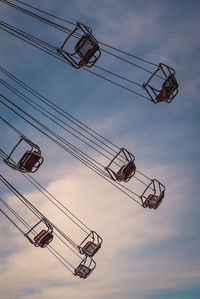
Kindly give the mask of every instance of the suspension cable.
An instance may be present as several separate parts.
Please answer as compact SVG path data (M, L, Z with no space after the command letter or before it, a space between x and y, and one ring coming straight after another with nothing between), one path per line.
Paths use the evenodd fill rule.
M0 21L0 24L4 27L1 29L12 35L20 39L44 52L49 55L69 65L69 63L63 58L59 56L60 55L56 53L56 47L55 47L28 34L20 30L20 32L17 32L18 28L17 30L12 28L14 26L11 26L5 23ZM145 96L138 92L121 84L106 77L100 74L88 69L84 67L81 69L84 70L104 80L130 92L147 100L152 101L150 97ZM124 77L123 76L123 80L129 82L130 80ZM113 77L114 76L119 78L119 75L113 73ZM106 71L105 72L109 73L110 72L104 69ZM15 33L11 32L13 31L17 33ZM8 25L9 26L11 27L9 29ZM50 46L50 48L47 47Z
M39 128L17 112L5 103L1 101L0 102L20 117L47 137L63 149L72 155L81 162L97 174L101 177L103 178L111 184L121 191L127 196L136 202L140 205L142 204L132 196L134 195L138 197L140 198L140 196L139 195L128 188L124 186L119 184L119 182L114 182L108 177L106 177L101 173L92 165L88 163L78 156L72 152L69 151L65 146L60 143L55 139L49 135L47 134ZM131 195L132 193L133 195Z
M0 174L0 179L6 186L10 191L14 193L23 204L40 220L45 219L47 219L48 223L52 225L57 232L65 239L77 250L78 250L78 247L76 243L71 239L54 224L50 221L34 206L19 192L16 188L12 185ZM77 253L75 252L69 247L76 255ZM63 240L61 239L60 239L61 241Z
M94 146L90 144L68 129L56 121L54 120L56 119L58 120L66 126L68 127L97 146L101 149L102 149L113 157L113 153L110 152L106 149L99 145L95 142L69 125L65 122L44 108L36 104L36 107L34 102L29 98L3 80L1 79L0 78L0 83L2 84L10 90L22 100L29 104L32 107L38 111L56 124L70 134L75 137L79 140L93 149L109 160L112 159L106 155L101 151L99 150ZM51 115L52 117L48 116ZM44 112L41 111L46 111Z
M47 246L49 247L45 247L62 263L72 274L74 274L69 267L65 264L66 263L74 269L75 269L70 262L65 259L61 254L50 245ZM1 198L0 199L0 200L14 216L28 229L30 229L31 228L27 222L21 218L21 216L17 213ZM0 211L24 236L25 234L21 228L5 213L1 208ZM75 252L66 244L65 245L71 250L81 259L81 257ZM62 262L62 260L66 262L64 263ZM34 233L35 231L31 233L35 234ZM57 254L58 256L55 255ZM59 256L60 258L57 257Z
M81 156L85 155L86 157L90 159L103 168L104 168L104 166L96 160L86 154L78 149L79 148L75 147L70 143L69 142L70 148L73 148L77 153L77 149L81 154ZM41 125L41 126L45 127L44 126L43 124L42 126L40 122L35 120L36 119L32 117L23 110L17 106L15 105L17 104L14 104L16 108L17 107L19 109L34 120L35 121ZM146 184L136 176L134 176L135 178L136 179L146 186L148 185ZM150 178L145 175L137 170L136 172L137 172L145 177L150 180ZM110 158L106 156L101 152L97 150L100 153L105 157L108 159L110 159ZM120 167L120 165L116 162L112 162L116 165ZM13 104L13 102L9 100L6 98L4 98L8 101ZM52 119L50 120L53 120L56 124L60 125L57 122ZM107 175L107 173L104 172L102 173ZM123 161L119 159L122 163ZM40 111L40 110L36 108L36 109ZM45 128L46 129L47 129L46 125ZM50 132L52 133L51 129ZM54 134L56 134L55 131ZM58 134L57 137L59 136L60 137ZM3 94L2 96L4 97ZM1 82L1 78L0 80ZM1 118L2 120L2 117ZM68 145L68 142L67 143Z
M104 168L104 166L96 160L91 157L76 147L59 135L52 130L50 129L35 118L21 108L13 102L6 97L0 93L1 96L7 101L30 118L35 122L45 129L46 130L57 138L71 149L78 154L83 158L92 164L97 163L96 167L98 167L97 165L98 165L103 168ZM98 170L102 171L101 169ZM1 103L3 103L2 100ZM107 176L107 173L106 174Z
M99 44L101 44L109 48L124 54L136 59L137 59L144 62L152 65L158 67L158 65L154 63L144 59L132 54L126 52L102 42L99 42ZM75 26L76 24L69 21L63 18L56 16L45 11L30 5L22 1L18 0L15 0L18 2L33 9L37 11L39 11L54 18L70 24ZM109 54L111 54L110 52Z
M99 133L88 126L67 112L39 93L28 85L23 82L16 77L0 66L0 71L4 73L6 75L23 88L33 95L40 101L48 106L54 110L58 113L81 129L89 135L91 136L99 142L106 146L116 154L120 149L120 147L116 145L112 142ZM115 147L115 151L113 148L106 144L107 143L108 143L114 147Z
M0 0L2 2L16 9L37 19L57 29L63 31L61 32L69 33L69 34L73 31L52 21L42 17L42 16L35 14L27 10L26 10L19 6L13 4L6 0ZM153 74L155 74L151 71L150 71L147 69L125 59L119 56L104 49L100 49L103 51L108 54L121 60L138 68L148 73ZM113 47L100 42L100 44L104 45L119 52L132 57L134 58L158 67L159 66L155 64L144 59L140 58L136 56L117 49ZM135 82L127 79L128 82L135 84L141 87L142 87L142 85ZM73 36L80 39L81 35L77 33L73 33ZM114 73L103 69L105 71L113 75L115 75ZM158 77L164 79L163 77L157 74L154 75ZM119 76L118 75L119 78L124 79L123 77ZM98 68L100 67L96 66L94 66Z
M111 149L116 155L117 151L107 145L94 135L88 132L88 130L95 133L95 134L103 139L115 147L119 150L121 149L116 145L111 142L103 136L98 133L87 126L59 107L52 102L47 99L24 83L12 75L1 67L0 66L0 70L10 78L12 79L22 87L28 91L44 103L69 120L83 130L102 143L110 149ZM3 84L9 88L14 89L16 92L16 89L9 85L9 84L2 80L2 84ZM145 177L150 180L150 178L146 176L146 175L137 170L137 172ZM135 176L136 179L142 183L147 186L144 182L140 180ZM74 130L75 129L65 123L68 126ZM110 152L104 149L108 153L112 155ZM123 162L121 159L117 158L119 161ZM25 96L24 95L18 91L21 95ZM85 135L81 135L86 138L87 138ZM119 166L116 162L115 165ZM75 131L79 133L76 129ZM80 127L79 123L80 124L82 125ZM51 105L49 105L49 101ZM59 119L61 122L63 121ZM85 128L81 127L84 126Z

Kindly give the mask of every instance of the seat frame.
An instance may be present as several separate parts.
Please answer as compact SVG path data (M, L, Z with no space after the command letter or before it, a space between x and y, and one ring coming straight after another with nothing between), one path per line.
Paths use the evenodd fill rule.
M90 275L95 268L96 266L96 262L91 258L87 256L81 261L81 262L78 266L74 271L74 275L79 277L85 279ZM84 273L82 272L87 271Z
M38 247L45 248L53 239L53 227L45 217L44 217L38 222L26 233L24 235L30 242L32 244L36 247ZM51 239L45 246L40 246L40 242L39 244L35 239L43 230L41 231L32 238L30 236L31 233L35 233L35 229L38 225L42 223L43 222L46 226L47 230L46 231L46 235L45 233L44 238L47 234L51 235L52 238Z
M94 65L100 57L101 55L101 51L97 41L92 34L92 29L85 25L80 22L77 22L75 28L67 37L60 48L57 48L57 52L69 62L71 66L77 69L84 66L90 67L94 66ZM72 53L69 52L63 49L68 40L74 35L76 36L75 34L79 29L83 34L75 46L75 51ZM88 55L83 55L82 51L81 53L81 48L88 42L92 43L93 48L90 54L86 53ZM78 63L76 55L77 53L78 55L81 59Z
M80 244L78 247L81 254L85 254L86 256L93 257L94 255L101 247L103 240L95 231L91 231L86 237ZM93 248L92 249L92 250L89 249Z
M16 145L14 147L8 156L4 159L3 160L8 166L15 170L17 170L24 173L29 172L33 173L37 171L38 169L42 164L44 160L44 159L41 155L41 151L38 145L35 144L25 136L21 135L20 138L20 139ZM11 159L12 155L16 149L22 141L26 142L30 147L30 149L24 153L24 154L17 163ZM25 159L26 154L27 156L27 157L35 154L36 151L38 153L36 154L40 157L39 158L35 163L30 171L23 165L23 159Z
M125 180L123 180L124 182L128 182L134 175L136 171L136 167L134 162L135 160L135 156L128 151L124 148L121 148L120 150L114 157L110 162L106 168L105 166L105 169L108 173L110 176L110 177L112 180L121 182L122 180L119 180L117 177L117 172L112 169L112 164L114 163L116 164L115 160L120 158L121 155L121 159L123 155L123 159L128 163L126 164L121 166L118 172L120 171L120 170L123 166L127 167L127 165L131 162L132 162L134 166L134 170L130 176Z
M53 239L53 235L51 231L48 231L42 230L39 234L34 237L34 243L36 247L38 247L45 248ZM38 238L41 234L41 238L40 236L39 240L37 240L37 236ZM47 238L47 239L44 244L44 239Z
M157 209L158 207L161 203L164 197L165 193L165 189L166 189L164 185L157 180L156 179L152 179L150 183L149 183L140 197L142 204L142 205L144 208L148 207L150 208ZM149 196L154 196L158 197L156 199L155 205L154 207L150 207L147 205L146 204L149 198Z
M167 102L168 103L172 102L178 93L178 85L177 81L175 77L175 70L167 65L162 63L161 62L156 70L150 77L147 81L147 82L143 84L143 87L147 93L150 98L151 101L155 103L163 102ZM156 76L161 76L157 73L160 72L164 77L164 81L161 89L158 89L152 86L151 84L151 80ZM166 85L170 82L168 81L172 82L173 85L169 93L170 94L166 94L166 90L167 86ZM159 97L158 97L161 92L164 92L165 98L166 99L160 100L159 101Z

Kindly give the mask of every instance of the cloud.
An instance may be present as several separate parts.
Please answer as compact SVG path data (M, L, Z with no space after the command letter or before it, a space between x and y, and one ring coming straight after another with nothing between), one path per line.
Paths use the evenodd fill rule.
M104 241L102 247L95 257L98 266L86 281L73 276L45 250L32 247L8 222L1 214L1 239L0 298L5 299L65 298L98 299L124 299L167 298L163 295L170 289L173 296L180 289L191 288L199 283L199 249L198 162L198 85L199 81L198 62L198 36L195 32L199 22L193 5L177 7L173 2L162 5L157 1L147 4L143 2L103 1L100 6L94 1L74 1L67 4L59 0L55 8L55 1L49 1L48 10L76 21L78 17L93 28L94 35L100 40L155 61L163 60L176 68L181 91L174 102L168 105L164 103L156 105L139 101L131 95L101 82L91 77L56 63L33 50L26 52L28 48L12 39L3 35L2 59L16 75L40 90L60 106L66 107L79 118L116 143L125 147L135 154L138 169L149 176L159 178L166 186L166 196L158 210L154 211L142 209L116 189L94 174L70 156L25 124L12 116L5 108L2 112L22 131L41 146L45 160L39 171L34 176L40 182L88 226L102 236ZM1 171L22 193L56 224L77 239L82 235L37 191L18 174L1 165ZM17 140L2 125L1 144L6 151L13 146ZM120 68L116 60L108 61L103 58L101 63L116 68L134 78L136 71L125 67ZM46 39L61 38L53 30ZM1 187L1 194L12 203L5 189ZM39 2L40 7L46 9L45 3ZM30 22L30 30L34 30L34 23ZM9 21L16 21L13 13ZM24 26L22 20L16 19L20 24ZM92 151L93 158L97 158L96 154ZM34 51L34 59L29 59Z
M15 291L20 292L23 299L23 291L25 298L52 298L56 296L61 298L67 293L70 298L109 298L122 298L122 292L131 289L134 281L134 292L139 295L142 289L144 293L157 288L158 282L160 287L173 287L177 285L186 283L198 276L198 272L191 266L196 264L196 260L185 263L181 273L179 269L182 262L187 256L187 249L182 248L183 256L179 258L180 250L162 252L162 242L170 242L180 237L185 229L177 226L174 216L178 211L186 208L187 200L180 199L182 203L180 207L175 196L173 200L176 206L166 200L157 212L144 210L122 196L109 185L91 174L84 167L76 166L67 176L58 179L48 185L47 189L56 196L88 226L96 231L103 237L104 242L102 247L95 257L98 266L87 281L78 280L69 273L65 273L65 269L50 257L46 250L32 248L23 237L15 233L13 244L20 246L21 250L4 258L7 262L7 266L1 275L1 280L3 284L1 288L1 297L6 295L9 280L13 282L13 287L8 289L10 296L14 296ZM37 191L26 195L31 201L43 210L56 223L62 222L64 231L70 228L63 223L54 209ZM166 208L169 216L165 220ZM152 268L155 271L152 278ZM160 169L161 174L164 169ZM98 281L98 285L94 282Z

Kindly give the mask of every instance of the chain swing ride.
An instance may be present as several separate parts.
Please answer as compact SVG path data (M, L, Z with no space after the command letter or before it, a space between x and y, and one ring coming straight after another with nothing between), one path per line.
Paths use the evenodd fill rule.
M144 208L157 209L165 196L165 186L155 178L150 178L137 169L134 155L123 147L118 146L59 107L0 66L0 71L18 85L18 90L11 84L0 78L0 83L15 96L15 102L0 92L0 104L23 120L90 169ZM171 103L178 93L178 85L175 75L175 70L169 66L163 63L156 64L98 41L92 33L92 29L80 22L73 23L20 1L16 1L23 5L28 6L31 10L26 9L7 0L0 0L3 4L7 5L48 25L53 27L67 35L59 48L59 43L52 45L22 30L0 20L1 29L13 36L31 45L76 69L81 69L91 73L115 85L154 103L164 102ZM20 211L17 211L15 204L9 204L0 197L0 212L36 247L45 248L51 252L72 274L81 278L87 278L96 267L93 257L101 247L103 240L96 232L91 230L33 178L30 174L38 171L44 160L40 147L25 136L9 122L0 115L0 120L16 132L20 139L8 154L0 148L0 156L5 164L14 170L18 171L30 182L80 230L86 234L80 242L75 242L42 213L0 174L0 180L17 198L22 206L21 210L28 209L27 213L20 215ZM109 55L142 71L147 73L148 77L142 82L137 82L95 64L104 55ZM68 249L79 261L74 264L74 256L70 262L61 249ZM27 149L17 158L13 158L22 145ZM42 116L42 121L28 112L32 109ZM132 88L132 86L142 89L143 93ZM53 248L52 244L58 242L62 243ZM135 60L139 61L144 64L136 65ZM63 23L68 23L72 27L68 28ZM29 220L25 219L24 215L30 215ZM152 69L146 69L147 64ZM25 91L29 93L29 96L25 95ZM23 109L20 104L23 100ZM56 23L58 19L62 24ZM97 69L95 73L91 68ZM71 137L75 142L69 141ZM30 221L31 217L36 218ZM135 190L140 190L136 194ZM87 153L85 148L89 149Z
M52 45L9 24L3 21L0 21L1 29L14 36L24 41L46 53L63 62L68 64L77 69L81 68L86 71L91 73L138 96L155 103L164 102L171 103L178 93L178 84L175 75L175 70L167 65L163 63L156 64L149 61L106 44L102 42L98 42L92 33L92 29L80 22L73 23L48 13L21 1L16 1L25 6L27 6L32 10L34 10L41 14L35 13L11 2L6 0L0 0L3 3L11 7L20 12L30 16L68 35L67 36L61 46L56 45ZM150 76L142 82L136 82L112 71L96 65L96 63L102 55L102 53L112 56L123 62L135 67L135 69L142 71L150 75ZM68 50L67 46L71 39L78 39L78 42L75 42L73 48L71 45ZM54 19L54 22L49 18L42 17L43 14ZM73 28L68 28L62 24L67 23ZM99 72L94 72L89 68L94 67ZM136 64L135 60L141 61L141 65ZM139 88L138 91L132 88L133 84L137 88ZM55 22L56 19L63 23L61 24ZM151 67L151 69L146 69L147 65ZM141 88L143 92L141 94Z
M10 91L22 101L28 105L26 110L30 111L31 106L32 115L17 105L17 101L14 102L2 94L1 95L0 103L16 114L67 152L73 156L100 176L120 190L126 195L145 208L147 207L156 209L159 205L164 197L165 189L164 185L160 183L157 179L152 179L148 177L136 168L134 155L127 150L116 145L112 142L84 124L56 105L48 99L44 97L0 66L0 71L14 81L23 91L16 89L2 79L0 79L0 83ZM40 121L33 116L34 110L42 116L42 121ZM45 124L45 119L50 120L53 126L50 128L50 123ZM25 90L30 93L30 97L24 95ZM63 134L57 132L56 128L63 130ZM86 145L90 152L86 154L85 149ZM136 193L135 189L140 190L140 193ZM15 130L12 125L8 126ZM34 96L34 100L30 98ZM1 116L1 120L4 121Z

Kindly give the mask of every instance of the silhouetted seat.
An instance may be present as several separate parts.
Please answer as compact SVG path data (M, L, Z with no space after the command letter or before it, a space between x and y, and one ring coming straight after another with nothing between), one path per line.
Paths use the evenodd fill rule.
M18 170L24 173L29 172L33 173L36 172L43 162L44 160L42 156L41 155L41 151L38 145L34 144L32 141L25 137L26 136L21 135L20 137L21 137L17 144L15 146L10 153L3 161L10 167L15 170ZM30 150L26 151L20 159L16 163L12 158L12 156L16 149L23 141L30 146Z
M150 77L147 81L147 82L143 84L143 88L145 89L151 100L155 103L161 102L165 102L170 103L175 97L178 93L178 85L177 81L175 77L175 70L172 68L166 65L167 64L160 63L157 69ZM160 82L160 80L165 80L162 84L162 88L159 88ZM159 87L154 87L157 86Z
M134 171L135 173L136 168L134 162L132 161L127 164L128 165L123 165L120 169L115 175L118 181L122 181L127 182L131 176Z
M34 237L34 241L36 246L38 246L42 248L45 248L53 239L53 235L51 231L42 230L39 234Z
M79 265L75 270L75 275L77 275L82 278L84 278L84 279L88 277L91 271L92 270L88 267L84 265Z
M85 255L90 257L94 256L95 253L100 249L103 242L103 240L95 231L91 231L84 240L80 243L79 247L79 251L81 254L85 254Z
M29 151L25 152L21 159L20 159L18 163L19 169L20 170L24 170L28 172L35 172L39 168L43 161L43 159L38 151Z
M142 204L144 208L149 207L147 208L153 209L157 209L158 207L161 203L164 197L165 193L165 186L158 181L159 180L153 179L150 183L145 189L141 196Z
M70 64L73 67L78 69L85 66L90 67L94 65L101 55L100 47L99 46L97 41L92 34L92 29L87 26L77 21L75 29L71 32L65 40L60 48L57 48L57 53L61 54ZM71 52L68 50L64 49L64 47L67 43L68 41L78 30L83 34L76 44L75 45L73 51L75 52ZM82 60L78 61L77 60L77 54L81 59Z
M85 257L74 271L74 275L77 276L75 275L79 276L79 277L84 279L88 277L94 269L95 269L96 265L95 261L91 258L89 257Z
M128 182L135 173L136 169L136 167L134 162L135 158L134 155L127 151L126 149L122 148L120 150L114 157L110 162L109 164L105 169L109 174L111 178L115 181L124 182ZM121 167L120 165L121 163L122 165ZM120 166L120 170L118 167ZM123 163L126 162L126 164Z
M102 244L95 244L94 242L90 241L88 241L85 245L82 250L83 250L83 251L86 255L91 257L100 249L101 245Z

